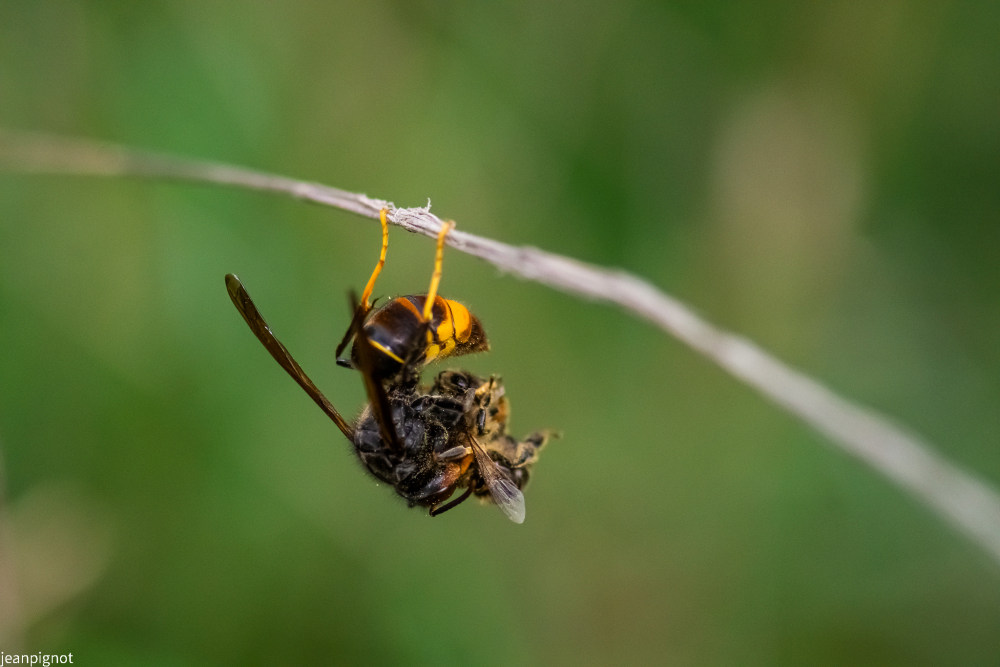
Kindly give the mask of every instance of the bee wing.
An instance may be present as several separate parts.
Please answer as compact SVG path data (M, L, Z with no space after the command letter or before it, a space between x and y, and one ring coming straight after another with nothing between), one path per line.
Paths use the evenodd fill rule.
M384 386L373 370L374 364L372 346L361 322L355 329L356 343L360 370L372 410L382 438L388 447L397 452L403 452L403 447L392 420L392 412L388 397ZM352 308L355 312L361 312L357 300L356 295L352 292L350 296Z
M526 509L523 493L517 487L506 475L496 462L492 460L486 452L475 439L470 437L472 448L476 458L480 474L483 478L494 502L511 521L520 524L524 522Z
M276 337L256 307L250 296L236 275L226 274L226 283L230 298L254 334L271 355L333 421L349 440L353 441L353 430L342 416L315 385L283 345Z

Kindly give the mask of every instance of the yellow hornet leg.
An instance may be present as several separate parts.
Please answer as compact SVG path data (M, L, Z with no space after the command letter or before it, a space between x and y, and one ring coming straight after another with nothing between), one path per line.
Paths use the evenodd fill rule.
M441 271L445 241L446 236L454 229L455 225L454 221L447 221L442 224L441 229L437 238L437 245L434 268L428 290L423 313L423 320L430 323L432 312L433 304L436 297L441 275ZM428 330L428 341L432 340L432 334Z
M382 208L380 211L380 219L382 230L382 244L379 259L361 296L361 308L366 312L371 308L370 299L376 280L380 273L385 263L388 241L388 226L387 217L388 209Z

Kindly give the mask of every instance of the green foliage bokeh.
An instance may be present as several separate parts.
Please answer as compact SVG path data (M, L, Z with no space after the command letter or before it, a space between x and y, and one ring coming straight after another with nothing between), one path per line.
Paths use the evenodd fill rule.
M549 426L565 434L545 451L527 491L528 522L515 527L492 508L469 504L433 520L365 477L339 433L263 351L228 302L222 275L237 271L278 334L333 402L350 414L365 400L358 378L333 365L333 349L347 321L346 290L363 285L378 251L378 227L347 214L252 192L139 181L1 174L0 179L0 431L6 500L0 624L11 651L73 652L81 664L562 664L835 665L994 664L1000 652L1000 574L992 562L913 500L661 332L616 310L513 279L472 258L448 252L442 290L480 314L494 350L461 365L505 377L517 434ZM632 271L850 396L905 422L965 468L1000 484L1000 39L1000 12L990 3L558 3L64 2L5 0L0 6L0 126L90 137L276 172L433 210L471 232ZM395 229L379 293L391 295L425 290L433 244Z

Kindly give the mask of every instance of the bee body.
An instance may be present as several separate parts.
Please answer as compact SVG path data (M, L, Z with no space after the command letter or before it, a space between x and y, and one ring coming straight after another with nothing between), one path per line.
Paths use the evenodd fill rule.
M412 506L426 506L433 517L456 506L472 495L493 501L509 519L521 524L526 513L521 489L528 481L528 471L548 437L543 431L520 442L506 433L509 409L503 385L496 376L485 380L465 371L441 371L431 386L419 384L422 367L435 360L486 350L490 347L481 323L463 304L437 295L444 239L451 227L447 224L439 234L435 267L427 294L398 297L373 310L370 298L375 281L384 263L387 243L386 209L380 215L384 235L380 257L359 301L352 293L352 320L336 351L338 364L359 370L370 402L355 421L349 423L313 383L269 327L236 275L225 276L231 299L257 338L274 358L332 420L351 443L364 467L377 479L389 485ZM339 357L353 339L350 358ZM465 489L456 499L451 498L457 489Z
M395 378L406 368L415 370L436 359L489 350L489 343L480 321L460 302L438 296L434 298L429 322L422 319L427 295L412 295L396 298L372 311L363 325L367 337L375 353L373 357L373 372L381 378ZM351 366L358 367L359 362L356 340L351 353Z
M374 477L392 486L409 504L436 507L448 500L457 488L467 488L477 496L487 496L490 490L479 468L471 440L478 437L477 444L488 453L492 467L499 469L520 490L528 481L527 471L548 437L544 434L533 434L521 444L506 433L507 406L502 384L497 379L483 380L465 371L442 371L431 387L419 387L411 391L398 391L389 396L392 421L402 449L394 450L382 437L376 415L370 406L361 414L355 426L354 443L359 459ZM482 421L486 424L481 433L476 424ZM519 451L519 457L507 458Z

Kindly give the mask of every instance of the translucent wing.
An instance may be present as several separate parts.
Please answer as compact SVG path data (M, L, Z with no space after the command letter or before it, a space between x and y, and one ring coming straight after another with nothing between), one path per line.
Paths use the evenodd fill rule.
M474 438L470 438L472 448L476 458L480 474L483 478L494 502L511 521L520 524L524 522L526 508L523 494L498 465L489 456Z
M331 403L314 384L271 330L240 281L234 274L226 274L227 289L234 304L254 334L271 355L333 421L349 440L353 442L353 430Z

